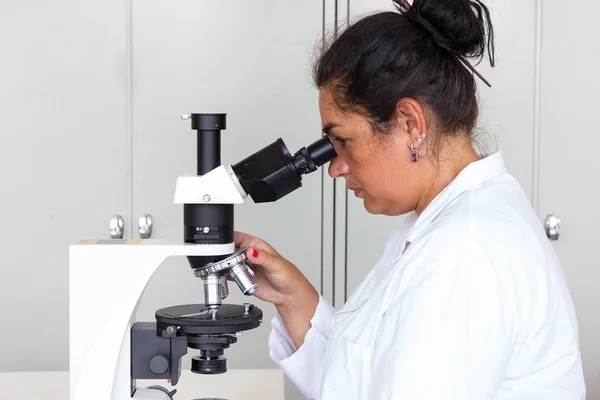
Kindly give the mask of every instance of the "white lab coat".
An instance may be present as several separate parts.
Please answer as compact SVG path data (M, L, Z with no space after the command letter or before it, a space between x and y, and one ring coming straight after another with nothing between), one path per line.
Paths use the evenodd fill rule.
M382 257L339 312L321 298L303 345L296 351L279 315L275 315L269 340L270 355L308 399L491 400L577 400L586 398L579 348L577 320L569 291L558 260L540 222L517 181L507 172L500 151L469 165L419 216L410 214L401 228L389 239Z

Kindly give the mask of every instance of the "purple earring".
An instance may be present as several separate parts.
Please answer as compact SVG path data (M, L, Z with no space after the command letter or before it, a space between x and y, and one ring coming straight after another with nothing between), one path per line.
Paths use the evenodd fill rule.
M418 162L419 157L418 152L418 148L416 148L412 145L414 144L412 142L410 145L410 148L412 152L411 157L411 161L414 162Z
M414 142L410 144L410 148L412 153L411 156L411 161L414 162L418 162L419 158L418 149L419 148L414 146ZM418 137L417 136L416 141L420 144L421 144L423 140L422 138ZM425 133L420 133L423 138L427 137Z

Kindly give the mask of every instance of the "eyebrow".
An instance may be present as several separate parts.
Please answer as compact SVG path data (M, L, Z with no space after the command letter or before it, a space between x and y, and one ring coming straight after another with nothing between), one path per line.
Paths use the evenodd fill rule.
M331 130L335 127L338 127L339 125L332 123L327 123L323 128L322 130L325 135L327 135L336 136L331 134Z

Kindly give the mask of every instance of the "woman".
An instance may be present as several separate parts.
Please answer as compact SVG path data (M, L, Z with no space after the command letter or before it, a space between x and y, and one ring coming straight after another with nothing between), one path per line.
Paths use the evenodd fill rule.
M480 1L456 0L415 0L413 5L397 0L399 13L386 12L366 17L349 27L322 55L315 68L323 130L333 140L338 156L329 165L329 174L335 178L342 177L371 214L408 215L403 226L389 239L383 255L342 309L335 312L295 266L264 241L246 234L236 232L236 245L248 248L249 259L257 266L258 297L277 306L269 343L272 358L309 399L473 399L512 399L569 400L586 398L579 352L577 323L572 301L558 261L538 219L517 181L507 173L500 152L480 158L471 145L471 135L477 119L476 84L468 58L482 58L486 50L493 66L493 37L488 10Z

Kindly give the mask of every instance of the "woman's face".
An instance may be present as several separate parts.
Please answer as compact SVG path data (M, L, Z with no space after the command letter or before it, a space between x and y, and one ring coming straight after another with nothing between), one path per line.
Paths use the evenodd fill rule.
M421 195L419 179L419 163L412 163L410 145L413 138L408 133L409 123L398 123L391 133L375 133L366 118L356 113L345 113L335 105L331 92L326 89L320 89L319 104L323 130L331 139L338 156L330 162L329 175L334 178L342 177L346 180L347 186L358 197L363 199L366 210L373 214L400 215L415 209Z

